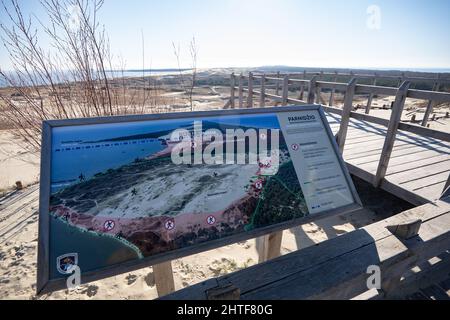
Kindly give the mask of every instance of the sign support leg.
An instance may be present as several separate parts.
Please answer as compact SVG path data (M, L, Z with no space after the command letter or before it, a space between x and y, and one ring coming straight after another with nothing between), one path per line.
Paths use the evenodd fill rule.
M282 237L283 231L278 231L280 232L275 232L268 235L263 236L256 239L257 243L257 248L259 256L259 263L261 263L280 256L281 246Z
M175 291L175 287L171 261L168 261L163 263L159 264L153 266L153 270L155 282L159 298L160 297L166 295Z

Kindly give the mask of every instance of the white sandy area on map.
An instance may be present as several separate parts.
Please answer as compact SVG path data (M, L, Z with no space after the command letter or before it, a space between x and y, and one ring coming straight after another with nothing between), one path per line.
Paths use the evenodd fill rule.
M145 216L156 216L169 214L174 216L189 213L198 213L217 212L225 209L232 203L244 197L247 193L245 187L249 185L258 170L258 165L226 165L208 166L202 165L189 167L185 166L180 167L172 166L166 170L178 170L176 174L157 176L152 175L148 180L138 185L134 185L126 191L99 204L100 210L94 208L85 213L100 216L130 219ZM190 197L189 202L178 211L170 212L172 208L179 207L186 195L191 193L196 187L201 190ZM118 203L115 209L111 209L110 203ZM205 182L199 181L199 176L209 180ZM131 191L135 188L138 194L134 197Z

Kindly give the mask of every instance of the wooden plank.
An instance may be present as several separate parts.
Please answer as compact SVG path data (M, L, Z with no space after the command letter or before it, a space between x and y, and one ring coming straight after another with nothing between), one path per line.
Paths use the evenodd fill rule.
M265 90L266 82L265 75L264 73L261 77L261 83L260 100L260 107L265 107Z
M355 89L356 82L357 80L353 77L348 84L346 93L345 94L343 111L341 119L340 127L339 131L337 135L337 142L339 146L339 151L343 152L347 135L348 128L350 116L353 107L352 103Z
M434 284L420 290L426 297L432 300L450 300L450 298L446 291L444 290L440 287Z
M253 108L253 76L252 72L249 72L248 79L248 87L247 104L247 108Z
M450 93L438 92L429 91L423 90L409 89L408 92L407 97L416 99L427 100L432 100L436 102L437 103L441 103L450 102ZM442 80L439 81L442 82Z
M432 112L435 105L435 103L433 100L429 100L421 123L421 126L425 127L427 125L429 117ZM436 82L433 88L433 91L439 91L439 82ZM439 74L438 77L439 79Z
M301 85L299 97L299 100L303 100L304 96L304 93L305 85L302 81ZM306 71L303 71L303 80L306 80Z
M281 252L281 247L283 231L272 233L258 238L256 239L257 243L257 247L259 258L259 263L260 263L279 257Z
M378 95L395 96L397 91L397 88L391 87L383 87L377 86L367 85L358 84L355 88L355 94L370 94L370 93Z
M406 98L406 95L411 82L405 81L398 90L395 101L393 110L392 111L387 133L382 152L376 174L373 183L375 187L379 186L386 173L391 155L395 140L398 128L398 126L401 116Z
M442 161L450 161L450 160L447 154L437 154L433 151L430 151L429 154L431 156L425 156L423 155L419 158L413 154L408 156L391 159L390 165L387 172L386 177L388 177L393 174L410 170L417 168L421 168L428 165L438 163ZM376 165L372 168L375 169Z
M441 195L445 182L441 182L443 183L436 184L436 185L425 188L415 191L418 194L423 197L430 199L430 201L433 201L441 198Z
M383 140L375 140L368 142L362 142L358 144L353 144L351 149L345 151L344 154L346 160L351 160L363 158L366 159L371 156L375 155L379 156L381 153L383 145ZM446 147L438 146L435 145L427 149L426 147L405 142L399 144L394 147L393 152L406 154L408 152L413 151L425 151L429 150L433 151L437 153L446 153ZM367 148L366 153L363 149Z
M239 76L239 83L238 94L239 108L242 109L243 107L243 77L242 72Z
M230 105L231 109L234 109L235 107L235 87L236 83L235 75L236 74L232 73L230 79Z
M450 245L450 214L448 211L447 213L436 217L430 221L423 223L419 231L418 236L404 241L403 243L408 247L410 252L420 259L424 261L434 257L447 250Z
M425 166L420 168L411 168L410 170L406 170L402 171L389 175L389 179L400 185L405 184L412 181L416 181L435 174L448 171L450 170L450 161L443 161L432 165Z
M448 161L446 166L447 170L433 167L430 171L427 171L426 175L418 176L414 176L414 173L417 173L417 171L412 170L401 175L394 175L394 180L398 181L397 183L403 187L407 188L411 190L416 191L433 185L445 183L448 177L448 172L450 172L448 168L449 168ZM412 176L406 173L413 172ZM440 194L436 194L437 198ZM424 170L428 169L425 166Z
M371 93L370 92L367 104L365 110L365 114L369 114L370 112L370 110L372 102L374 95L375 94ZM376 76L373 82L373 86L376 86L377 82Z
M402 157L414 154L418 157L423 153L429 151L421 147L417 146L416 147L410 148L406 150L394 150L391 156L391 159L395 158L399 158L401 159ZM380 156L375 154L376 155L370 155L366 157L363 157L347 161L347 162L351 162L353 164L360 166L365 169L368 169L374 162L378 163ZM443 150L445 148L443 147L439 147L433 151L436 151L436 155L439 155L439 149ZM379 165L380 164L377 164L377 169Z
M344 152L344 157L346 161L363 165L369 165L371 168L374 161L375 163L380 157L382 147L378 144L370 145L367 146L368 149L365 155L364 150L365 143L359 143L361 144L353 145L352 149ZM435 156L442 155L449 155L448 149L446 147L438 146L433 146L429 148L425 148L421 146L413 145L408 143L395 147L390 158L393 159L406 157L410 157L411 155L416 153L416 157L412 160L417 160L431 155Z
M153 270L155 282L159 298L160 297L169 294L175 291L175 287L172 269L172 265L171 260L163 263L157 264L153 266Z
M285 106L286 106L288 102L288 98L289 80L288 75L285 75L283 80L283 84L282 101L282 105Z
M382 270L407 257L409 251L395 236L390 236L340 256L325 263L313 266L313 267L298 273L293 274L270 284L256 289L241 295L241 299L245 300L272 299L303 299L332 298L336 299L343 298L350 298L351 293L343 290L343 286L355 292L367 290L366 281L367 273L366 275L367 266L372 265L379 265ZM338 287L340 289L333 292L334 296L327 292L329 288ZM274 268L271 272L277 272L278 268Z
M400 122L398 128L399 130L414 133L421 136L435 138L443 141L450 142L450 133L445 132L431 129L414 124L402 122ZM385 119L364 114L355 112L351 112L351 118L361 121L365 121L366 125L370 126L370 124L378 124L386 127L389 125L389 121ZM330 113L338 115L342 114L342 110L337 108L324 106L324 110Z
M450 172L448 176L448 177L445 184L444 183L444 188L442 189L442 193L441 197L450 196Z
M385 227L389 225L400 224L413 219L420 219L425 223L445 214L450 211L450 205L444 201L438 201L420 207L411 209L363 228L305 249L291 253L270 261L223 276L217 279L219 284L231 283L240 289L242 294L247 294L246 298L250 298L255 289L268 286L272 283L282 281L290 276L294 276L299 273L306 272L317 280L313 285L322 285L325 278L332 277L325 267L324 273L310 272L315 267L325 265L335 259L339 259L351 252L360 252L354 255L354 259L343 259L345 267L340 271L346 271L349 266L345 264L350 260L354 261L366 254L359 249L373 246L368 255L374 256L374 252L378 252L373 243L389 238L393 239L391 234ZM168 297L175 300L184 297L199 297L198 291L203 292L207 282L188 287ZM304 288L296 286L298 291ZM398 239L393 240L398 245ZM385 249L383 251L382 255L386 255ZM392 247L390 242L387 247Z
M334 88L332 88L332 90L330 94L328 105L331 106L335 105L334 104L334 97L336 89ZM337 81L337 76L334 79L335 84ZM337 74L337 72L335 73Z
M279 91L280 87L279 83L280 77L280 72L278 71L276 75L276 86L275 95L278 96L279 96Z
M314 102L315 94L316 90L316 86L317 76L314 76L310 81L308 91L307 103L309 104L313 104Z

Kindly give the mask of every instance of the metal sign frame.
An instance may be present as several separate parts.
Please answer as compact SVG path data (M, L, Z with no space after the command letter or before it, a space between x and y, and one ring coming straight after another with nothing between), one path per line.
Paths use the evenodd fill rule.
M339 208L333 209L284 222L197 244L153 255L142 259L130 261L92 271L82 273L80 282L85 283L124 273L179 258L268 234L334 215L361 209L362 205L347 168L339 150L321 105L303 105L299 106L275 107L192 112L184 112L161 114L118 116L44 121L42 125L41 166L39 212L38 262L37 281L37 293L41 294L65 288L66 278L50 279L50 221L49 206L51 179L51 169L52 129L59 127L149 121L174 119L199 118L219 116L244 115L289 112L311 110L318 111L319 115L343 172L355 203Z

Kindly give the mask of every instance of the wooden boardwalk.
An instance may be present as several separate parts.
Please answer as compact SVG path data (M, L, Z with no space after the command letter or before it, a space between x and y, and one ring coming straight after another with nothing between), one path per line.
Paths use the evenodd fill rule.
M271 300L288 299L409 299L417 298L448 299L450 263L448 250L450 243L450 197L445 199L414 208L340 236L259 264L188 287L166 296L161 299L235 299L250 300L267 299ZM368 290L368 266L378 266L381 274L380 288Z
M356 176L401 198L415 205L421 205L439 199L444 191L450 184L450 134L427 128L426 124L435 106L442 103L450 103L450 92L437 92L440 85L449 85L450 79L424 79L435 82L434 91L411 89L411 85L419 79L404 77L399 78L399 87L389 87L357 84L360 76L351 74L349 83L321 81L322 74L313 74L308 79L304 73L302 79L290 78L290 74L272 76L254 74L250 72L247 76L231 74L230 99L224 108L255 108L255 96L260 98L257 103L260 107L277 104L285 105L322 104L326 112L332 130L336 135L337 142L351 173ZM427 101L427 105L421 126L400 121L407 98ZM383 119L369 115L372 99L375 96L395 97L391 107L390 119ZM354 112L353 100L355 95L369 96L365 114ZM345 93L343 107L339 108L334 107L334 94L337 92ZM325 105L321 95L323 91L331 92L328 106ZM275 93L266 91L266 82L276 83ZM376 74L373 78L375 85L377 78ZM245 78L248 86L243 86ZM237 98L238 104L234 103Z
M398 131L387 172L381 187L408 201L418 204L436 200L441 196L450 171L450 142L422 136L409 132ZM350 118L348 131L343 155L351 173L367 181L372 181L375 176L386 135L387 127L362 120ZM340 116L336 114L326 113L332 132L337 134L340 124Z

